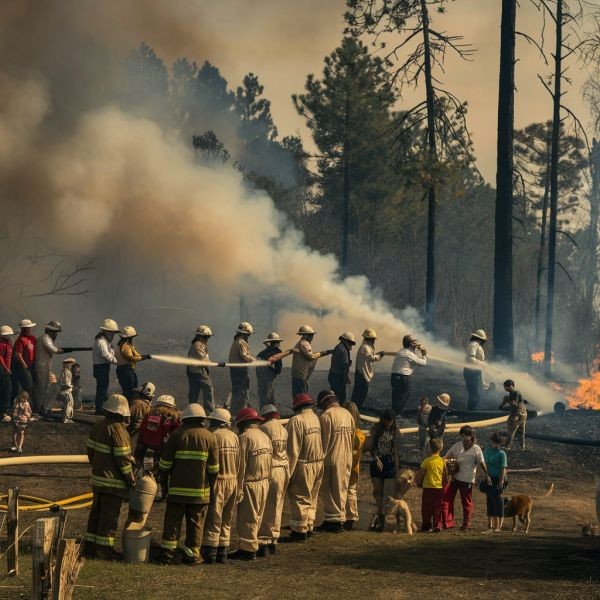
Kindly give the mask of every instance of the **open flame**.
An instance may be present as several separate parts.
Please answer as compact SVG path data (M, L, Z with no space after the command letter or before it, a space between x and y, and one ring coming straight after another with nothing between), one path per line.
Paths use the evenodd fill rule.
M538 351L540 352L535 352L531 354L531 362L534 364L540 364L544 362L545 356L545 352L543 351ZM554 354L552 351L551 356L551 364L555 364Z
M589 379L581 380L580 379L579 386L568 398L569 408L579 408L600 410L600 372L595 372Z

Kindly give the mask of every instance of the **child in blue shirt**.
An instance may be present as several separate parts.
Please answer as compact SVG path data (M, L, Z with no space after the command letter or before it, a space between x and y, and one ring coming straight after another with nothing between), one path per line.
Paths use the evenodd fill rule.
M483 455L492 483L486 487L488 524L488 531L500 532L503 524L504 512L503 491L506 484L507 456L505 452L501 449L502 443L502 439L498 433L494 433L491 437L491 447L484 450Z

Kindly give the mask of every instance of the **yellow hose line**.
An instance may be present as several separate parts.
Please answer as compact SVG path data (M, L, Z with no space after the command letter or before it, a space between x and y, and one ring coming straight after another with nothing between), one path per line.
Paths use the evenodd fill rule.
M0 467L8 466L32 464L63 464L67 463L78 464L89 464L88 456L86 454L82 455L50 455L28 456L20 456L4 458L0 458Z
M33 503L23 506L19 506L19 511L39 511L48 509L56 506L60 506L66 510L70 510L78 508L83 508L91 506L93 494L91 492L57 501L51 501L46 499L28 495L20 495L18 500ZM0 504L0 511L5 511L8 509L6 504ZM8 495L1 495L0 499L5 499Z

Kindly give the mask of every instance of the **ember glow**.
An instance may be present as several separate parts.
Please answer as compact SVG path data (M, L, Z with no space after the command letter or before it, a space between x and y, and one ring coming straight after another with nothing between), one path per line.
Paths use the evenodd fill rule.
M568 398L568 403L570 408L579 408L600 410L600 372L596 372L589 379L581 380L580 379L579 386Z
M541 352L536 352L531 354L531 362L534 364L539 364L543 363L545 358L545 354L544 351L539 351ZM554 354L552 352L551 355L551 364L555 364Z

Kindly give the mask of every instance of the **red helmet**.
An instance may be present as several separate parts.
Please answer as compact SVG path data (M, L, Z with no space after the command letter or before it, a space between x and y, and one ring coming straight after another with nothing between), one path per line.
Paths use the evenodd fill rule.
M264 419L257 412L254 408L250 407L245 407L238 412L235 420L235 424L238 425L245 422L252 421L263 421Z
M315 401L309 394L305 393L301 393L296 395L293 400L293 409L295 409L305 405L315 405Z

